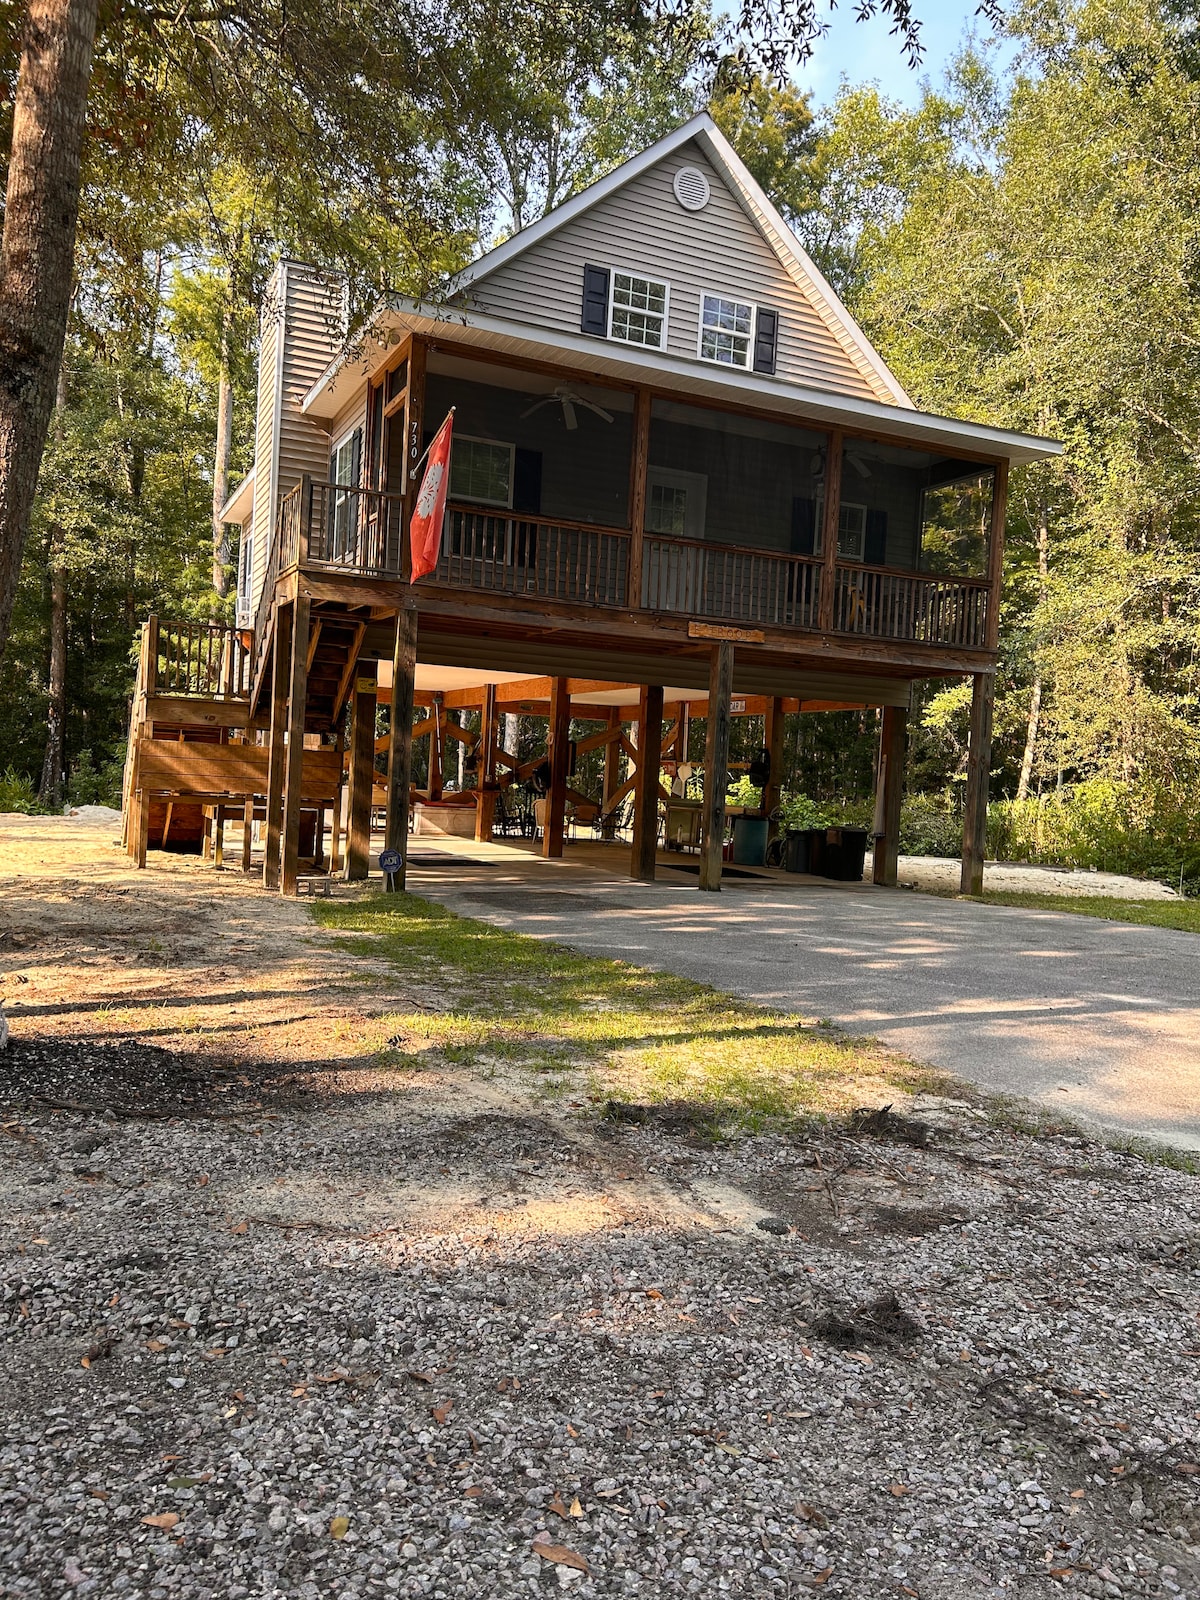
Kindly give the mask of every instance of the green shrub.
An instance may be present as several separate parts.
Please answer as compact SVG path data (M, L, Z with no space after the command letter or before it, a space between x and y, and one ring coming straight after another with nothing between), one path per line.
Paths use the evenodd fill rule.
M11 766L0 775L0 812L15 812L31 814L39 810L36 791L32 782L23 774L18 773Z
M727 790L727 803L755 810L762 806L762 789L752 783L747 774L742 774Z
M923 795L905 796L901 811L899 845L901 853L914 856L959 857L962 850L962 815L937 798Z
M89 749L80 752L74 763L68 782L68 799L72 806L103 805L120 810L122 799L123 758L115 757L97 767Z
M1200 812L1165 792L1122 785L1106 779L1093 779L1049 796L991 803L988 818L988 854L994 858L1113 872L1156 879L1185 892L1200 893Z

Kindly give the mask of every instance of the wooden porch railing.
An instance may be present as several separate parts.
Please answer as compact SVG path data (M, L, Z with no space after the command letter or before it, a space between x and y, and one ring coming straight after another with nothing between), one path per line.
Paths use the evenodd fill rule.
M402 495L306 480L301 486L299 564L396 580L402 576L403 546Z
M987 579L965 578L838 564L835 578L833 624L835 631L864 636L973 649L985 649L990 591Z
M158 622L153 632L153 653L148 657L145 687L149 694L180 696L200 696L244 700L249 696L251 657L239 630L218 624Z
M436 581L450 586L618 607L628 604L628 570L630 535L625 531L537 516L516 515L451 504L448 508Z
M810 558L658 536L645 537L641 605L651 611L681 612L739 622L806 628L816 627L819 604L821 562Z

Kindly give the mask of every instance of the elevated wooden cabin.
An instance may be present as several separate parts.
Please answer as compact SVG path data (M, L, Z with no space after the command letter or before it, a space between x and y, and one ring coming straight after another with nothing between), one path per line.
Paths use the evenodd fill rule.
M403 853L409 825L411 730L440 750L454 707L479 710L475 829L482 836L514 761L498 748L496 720L510 702L547 715L550 773L543 850L562 853L570 718L605 716L610 747L626 718L638 723L634 875L652 877L664 706L669 746L687 715L707 717L704 888L718 888L729 721L737 700L766 709L768 745L777 748L787 707L881 707L879 882L894 881L906 714L915 680L967 676L973 684L964 885L980 883L1008 467L1056 453L1053 442L918 411L709 117L702 115L473 263L434 305L391 299L362 338L347 339L339 284L298 263L281 263L262 308L255 468L225 507L240 529L237 631L147 627L126 771L130 846L138 856L192 807L239 809L266 824L266 883L294 889L304 813L325 814L350 787L334 831L348 833L346 871L366 873L371 803L386 805L388 842ZM448 506L437 573L410 587L406 535L426 445L452 406L456 411ZM386 779L373 770L380 663L385 663L392 727Z

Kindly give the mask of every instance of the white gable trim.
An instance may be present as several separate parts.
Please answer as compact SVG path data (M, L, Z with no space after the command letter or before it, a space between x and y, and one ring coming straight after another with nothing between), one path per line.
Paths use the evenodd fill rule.
M877 352L708 113L703 112L466 267L449 285L448 298L458 295L529 250L692 140L698 142L715 166L726 175L744 211L879 400L910 408L913 403Z

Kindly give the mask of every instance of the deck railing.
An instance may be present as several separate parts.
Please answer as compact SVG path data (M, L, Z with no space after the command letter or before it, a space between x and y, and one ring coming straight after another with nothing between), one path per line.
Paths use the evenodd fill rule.
M836 570L833 621L835 631L864 636L974 649L986 647L990 592L987 580L907 572L901 570L839 565Z
M152 692L160 695L217 697L242 701L249 696L252 655L240 631L218 624L160 622L156 629L156 648L148 681Z
M449 586L623 608L628 602L629 534L624 531L542 517L481 510L477 507L450 505L447 514L436 581Z
M642 580L642 607L648 610L705 616L729 621L811 629L817 625L820 594L821 562L810 558L649 535L645 540Z

